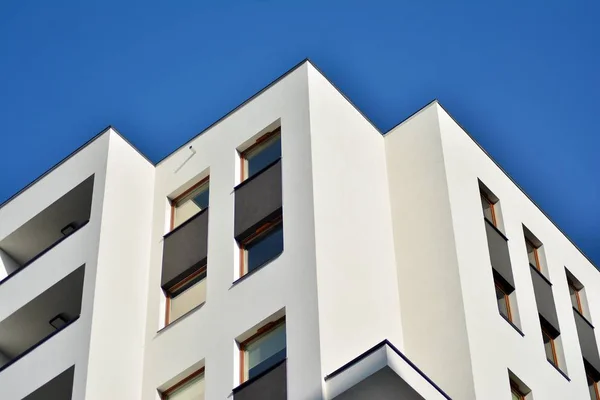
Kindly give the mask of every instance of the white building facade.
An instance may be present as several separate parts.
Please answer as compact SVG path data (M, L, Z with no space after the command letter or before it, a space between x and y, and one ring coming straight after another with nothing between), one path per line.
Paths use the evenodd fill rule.
M177 400L202 399L343 400L366 399L599 399L600 361L594 322L600 321L600 274L596 268L469 136L436 101L383 135L309 62L304 61L155 166L110 127L0 206L0 399L110 399Z

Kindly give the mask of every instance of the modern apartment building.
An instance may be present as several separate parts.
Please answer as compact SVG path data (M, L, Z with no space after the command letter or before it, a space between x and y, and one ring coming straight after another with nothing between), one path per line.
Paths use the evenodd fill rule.
M599 399L600 360L594 323L600 321L600 274L596 268L435 100L383 135L307 60L297 66L154 166L110 126L0 207L0 399L55 400L146 400L235 399L301 400L416 399L494 400Z

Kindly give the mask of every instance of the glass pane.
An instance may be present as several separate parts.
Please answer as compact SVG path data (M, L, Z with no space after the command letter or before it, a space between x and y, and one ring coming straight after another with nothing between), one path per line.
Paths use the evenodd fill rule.
M554 360L553 345L552 340L548 334L544 332L543 333L543 338L546 355L546 356L548 360L549 361L555 365L556 365L555 358Z
M286 357L286 337L285 324L282 324L250 344L246 346L246 352L248 359L248 379L250 379L274 365Z
M493 223L494 225L494 220L493 215L492 206L488 200L482 195L481 194L481 199L484 216L488 221Z
M512 390L512 400L521 400L522 398L523 397L514 390Z
M185 384L166 397L169 400L204 400L205 387L204 384L204 376L200 375Z
M186 197L177 203L175 209L173 228L175 228L192 217L202 210L208 207L209 203L209 185L205 184L200 187L195 192L191 194L191 197Z
M581 312L583 312L582 311L579 306L578 296L579 294L577 290L575 288L570 282L569 284L569 288L572 305L574 308Z
M536 258L535 254L536 250L532 243L527 240L526 239L526 244L529 261L530 264L539 269Z
M590 397L591 400L598 400L598 398L596 393L595 384L592 382L590 385L588 381L588 385Z
M248 246L246 251L247 259L247 272L250 272L266 263L282 253L283 249L283 224L280 224L264 236L259 238Z
M194 308L205 302L206 298L206 278L204 278L199 281L188 288L177 296L170 299L170 304L169 323L179 318Z
M504 292L497 286L496 287L496 296L499 309L500 313L506 318L509 319L508 309L508 305L506 301L506 297Z
M275 138L269 139L266 143L250 153L246 155L247 164L247 178L251 177L257 172L261 170L274 161L281 157L281 138L279 134Z

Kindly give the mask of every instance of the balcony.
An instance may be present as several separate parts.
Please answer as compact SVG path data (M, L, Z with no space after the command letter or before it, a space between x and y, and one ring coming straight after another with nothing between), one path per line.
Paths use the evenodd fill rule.
M74 371L75 366L69 368L30 394L22 400L46 400L50 399L55 400L71 400L72 398Z
M167 290L175 284L206 265L207 254L208 222L209 209L206 208L164 236L161 287Z
M492 223L485 219L486 232L490 257L491 263L493 268L500 276L511 291L515 289L514 279L513 277L508 246L507 239Z
M600 360L599 353L593 326L575 309L573 310L579 341L583 357L596 371L600 371Z
M235 210L234 231L235 239L241 243L249 236L256 231L257 228L265 222L280 214L282 206L282 181L281 158L277 160L241 183L235 189Z
M255 399L272 400L283 400L287 399L287 374L286 361L285 359L253 378L245 382L233 390L234 400L251 400Z
M85 266L81 266L48 289L0 322L0 372L7 368L32 351L78 319L81 312L81 307Z
M90 219L93 189L94 176L92 175L52 204L0 241L0 283L2 283L41 257L87 223Z
M551 284L534 265L530 265L530 270L538 312L544 319L557 333L560 332L557 314Z

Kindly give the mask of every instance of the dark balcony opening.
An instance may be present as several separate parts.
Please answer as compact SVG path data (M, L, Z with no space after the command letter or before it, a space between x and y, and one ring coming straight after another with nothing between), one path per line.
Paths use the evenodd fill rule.
M71 400L72 398L74 371L75 367L72 366L24 398L23 400Z
M81 311L82 296L85 270L84 264L16 311L0 322L0 372L22 358L56 334L65 329L79 318Z
M90 220L94 179L94 175L92 175L13 232L0 241L0 277L3 281L35 261L86 224Z

